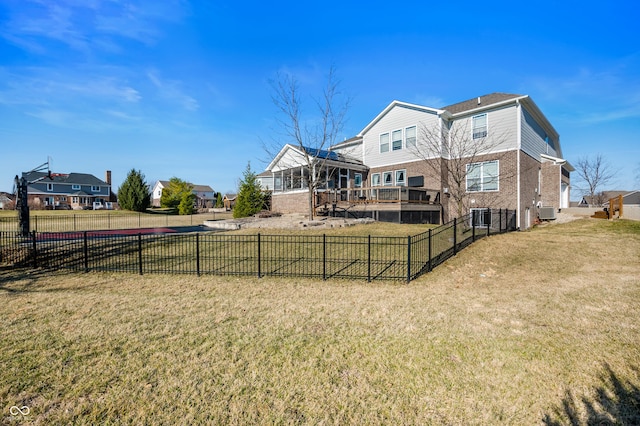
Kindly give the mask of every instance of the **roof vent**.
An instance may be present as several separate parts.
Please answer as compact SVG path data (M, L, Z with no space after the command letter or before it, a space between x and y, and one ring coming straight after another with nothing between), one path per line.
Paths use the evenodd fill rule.
M480 105L481 103L481 97L478 97L477 100L477 104Z

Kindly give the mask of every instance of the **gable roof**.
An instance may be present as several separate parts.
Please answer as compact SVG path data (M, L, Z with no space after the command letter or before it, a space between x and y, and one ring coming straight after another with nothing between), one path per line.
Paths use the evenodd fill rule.
M501 93L493 93L477 97L441 108L452 114L456 114L501 103L507 101L525 97L527 96L524 95Z
M280 161L290 150L295 155L305 159L305 154L311 157L323 160L328 164L332 162L343 163L346 165L364 167L362 161L344 155L338 152L307 147L301 147L290 144L285 144L267 167L265 171L272 171ZM301 163L295 165L296 167L306 165ZM285 168L291 168L290 166Z
M214 190L208 185L193 185L193 191L202 192L214 192Z
M358 133L357 138L361 137L372 127L386 115L391 110L396 107L400 107L435 114L441 114L445 112L444 110L413 104L408 103L394 100L380 113Z
M21 174L27 181L44 180L49 183L60 183L72 185L73 184L79 185L104 186L110 186L109 184L91 174L79 173L62 174L54 176L50 179L48 178L48 174L43 172L25 172Z

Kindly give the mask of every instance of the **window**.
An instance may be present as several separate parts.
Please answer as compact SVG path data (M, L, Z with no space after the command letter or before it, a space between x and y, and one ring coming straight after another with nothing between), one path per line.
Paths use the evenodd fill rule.
M498 180L499 175L498 170L498 161L496 160L480 163L475 163L467 164L467 174L466 178L467 190L469 192L492 191L498 191Z
M405 133L406 147L408 148L415 147L416 145L416 126L411 126L413 127L408 127L405 129Z
M72 187L73 190L80 190L81 188L82 187L78 184L73 184Z
M383 175L383 185L388 186L394 185L393 184L393 180L392 172L384 172Z
M53 191L53 184L51 183L47 183L47 191Z
M91 189L92 192L100 192L100 187L98 186L92 186Z
M354 176L354 185L357 189L358 188L362 187L362 174L358 173L357 172Z
M371 175L371 186L380 186L380 173L376 173Z
M394 151L403 149L402 148L402 130L396 130L392 132L392 148Z
M395 171L395 182L396 186L404 186L406 182L405 180L406 170L399 170Z
M473 125L473 139L483 138L487 136L487 114L483 114L472 117Z
M66 196L62 196L58 199L61 201L62 201L66 202L67 200Z
M380 135L380 153L388 152L389 150L389 133L385 133Z
M78 204L78 200L79 201L77 196L73 196L75 197L72 197L72 203L74 204Z
M486 208L471 208L471 215L472 225L475 225L477 227L485 227L491 225L491 213L490 209Z

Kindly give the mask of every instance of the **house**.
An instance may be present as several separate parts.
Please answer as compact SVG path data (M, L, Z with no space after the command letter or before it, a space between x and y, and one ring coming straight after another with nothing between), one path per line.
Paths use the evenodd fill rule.
M211 208L215 207L217 194L209 185L192 185L193 187L192 192L196 195L195 208ZM169 186L169 181L163 180L158 180L154 185L152 190L151 205L154 207L161 207L161 202L162 190Z
M309 176L317 176L321 183L315 188L314 203L319 214L332 210L355 216L372 217L378 220L409 223L442 223L464 214L491 209L516 209L517 226L525 230L532 225L541 207L565 208L569 206L570 174L574 169L563 157L558 133L531 98L527 95L493 93L440 108L393 101L354 137L329 147L326 151L291 145L285 145L266 169L273 177L272 209L283 213L306 212ZM490 215L478 215L479 224L483 225Z
M619 197L621 194L623 197L623 204L632 204L633 199L636 199L636 204L638 203L637 201L638 195L634 196L636 194L640 194L639 190L631 192L632 191L610 190L612 191L603 191L593 196L583 196L579 203L578 202L578 207L604 207L609 205L609 200L613 198Z
M45 172L28 172L21 174L28 182L27 188L28 203L31 208L54 209L113 209L111 186L111 172L107 171L104 181L90 174L81 173L55 174L50 177Z
M223 203L226 210L229 211L233 209L235 205L237 197L237 194L225 194L223 198Z
M9 209L13 209L15 205L14 202L13 195L5 192L0 192L0 209L9 210Z

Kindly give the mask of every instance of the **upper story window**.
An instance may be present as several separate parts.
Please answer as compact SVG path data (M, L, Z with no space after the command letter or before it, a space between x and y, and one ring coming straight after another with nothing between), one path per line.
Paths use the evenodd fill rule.
M406 170L398 170L396 171L395 172L395 182L396 186L404 186L406 183Z
M81 189L81 185L77 184L73 184L72 187L73 190L79 190Z
M47 191L53 191L53 184L51 183L47 183Z
M395 152L397 150L401 150L403 145L402 140L402 130L396 130L392 132L392 148Z
M380 186L380 173L376 173L371 175L371 186Z
M388 152L389 150L389 133L384 133L380 135L380 153Z
M91 189L92 192L100 192L100 186L92 186Z
M410 126L412 127L407 127L405 130L405 136L406 146L407 148L411 148L416 146L416 126Z
M467 170L466 183L468 192L493 191L497 191L498 187L499 175L498 160L493 160L491 161L467 164Z
M487 132L487 114L480 114L472 117L473 127L473 139L477 139L486 137L488 133Z

